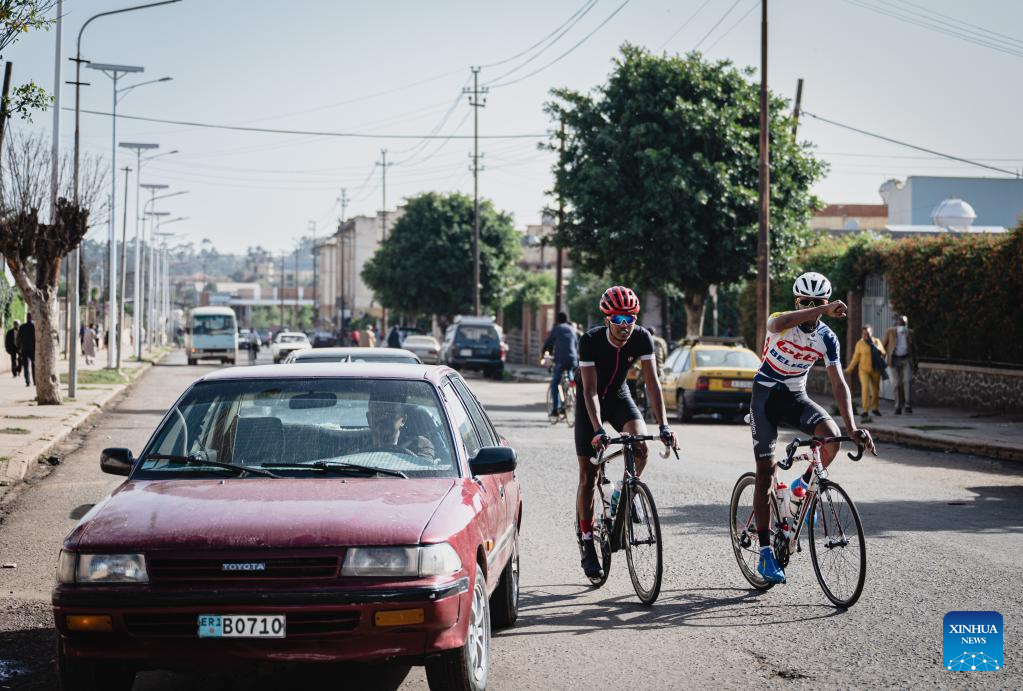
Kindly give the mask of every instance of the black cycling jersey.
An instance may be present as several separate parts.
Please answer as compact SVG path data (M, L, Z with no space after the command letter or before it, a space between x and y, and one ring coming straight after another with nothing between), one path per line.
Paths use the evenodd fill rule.
M637 360L654 360L654 345L650 333L642 327L637 325L624 345L620 349L611 343L607 326L596 327L584 334L579 340L579 357L580 367L594 366L596 370L598 397L603 400L611 396L629 396L628 389L625 383L627 373Z

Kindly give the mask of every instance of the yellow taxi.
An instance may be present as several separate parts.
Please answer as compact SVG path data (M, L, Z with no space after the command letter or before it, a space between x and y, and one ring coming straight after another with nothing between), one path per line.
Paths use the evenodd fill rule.
M737 338L703 338L679 340L678 346L667 358L659 375L666 409L674 412L679 421L689 422L695 414L714 413L737 417L746 413L749 408L754 376L760 364L760 359Z

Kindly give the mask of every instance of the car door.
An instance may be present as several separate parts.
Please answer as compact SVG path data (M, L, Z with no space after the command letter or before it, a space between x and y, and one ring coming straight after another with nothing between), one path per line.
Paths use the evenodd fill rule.
M483 475L471 478L471 482L479 488L480 508L477 520L485 547L489 564L502 528L503 505L499 481L495 475ZM484 444L465 404L456 391L452 382L455 377L448 377L441 388L456 435L456 440L463 448L467 459L472 459ZM495 574L488 568L488 588L495 587L500 574Z
M674 381L673 365L681 355L682 349L680 348L675 350L667 357L659 374L659 379L662 390L662 395L666 409L671 410L675 407L675 394L676 388L673 383Z
M499 524L494 549L488 557L494 566L503 567L513 548L519 502L519 484L515 471L511 472L487 476L495 481L500 502ZM479 401L460 377L452 376L452 383L465 404L485 446L500 446L504 443Z

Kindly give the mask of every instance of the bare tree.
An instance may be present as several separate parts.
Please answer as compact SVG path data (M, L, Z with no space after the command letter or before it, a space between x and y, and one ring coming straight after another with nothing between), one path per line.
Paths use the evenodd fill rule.
M61 197L57 199L55 216L48 225L39 221L38 210L49 206L49 185L50 155L47 141L40 134L10 137L9 153L4 159L0 179L0 249L13 275L20 292L36 322L36 343L35 358L37 402L42 405L62 403L57 363L59 322L57 312L57 298L62 257L79 245L87 230L89 211L86 205L77 206ZM99 184L94 184L93 200L98 194Z

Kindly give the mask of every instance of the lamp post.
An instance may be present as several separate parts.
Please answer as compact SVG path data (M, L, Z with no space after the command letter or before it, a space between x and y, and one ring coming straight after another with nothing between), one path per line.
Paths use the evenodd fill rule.
M156 235L159 229L160 218L171 215L166 211L148 211L144 214L150 217L149 246L149 290L147 306L147 338L151 348L159 343L157 338L159 305L162 298L159 293L160 287L160 265L156 242Z
M167 238L174 237L174 233L158 231L152 235L161 238L161 251L162 277L160 313L159 322L164 336L169 340L170 336L169 330L170 326L170 291L169 268L169 254L167 248ZM168 221L158 221L158 229L165 224L186 220L186 217L178 217Z
M142 187L150 191L151 197L143 206L143 221L150 216L149 239L146 239L146 226L143 222L143 269L142 292L145 304L145 323L146 329L145 342L151 347L153 343L152 326L154 322L155 294L156 285L155 278L155 252L152 240L153 221L158 217L155 213L148 210L157 201L171 197L186 194L188 190L157 196L155 191L166 189L170 186L163 184L143 184ZM144 256L148 251L148 259ZM168 212L160 215L170 215ZM148 266L148 273L144 267ZM145 283L148 278L148 287Z
M81 58L81 47L83 34L88 25L99 18L179 2L181 0L160 0L159 2L149 3L95 14L85 21L78 32L75 57L70 59L76 64L75 84L75 119L73 173L73 192L74 202L77 207L80 200L79 187L80 141L80 87L84 84L81 80L81 64L90 62ZM79 277L78 273L80 248L75 248L72 254L72 302L75 307L71 310L69 330L77 339L78 323ZM77 349L72 348L69 352L69 397L76 396L77 380ZM62 13L62 2L58 7L58 13ZM60 36L60 25L58 21L58 44ZM59 106L54 110L59 113Z
M133 306L133 335L136 359L141 359L140 335L141 315L139 295L140 291L140 244L139 221L140 211L139 206L141 171L141 151L158 148L158 144L146 143L120 142L119 147L135 151L137 159L136 172L135 227L134 244ZM127 198L124 203L127 205Z

